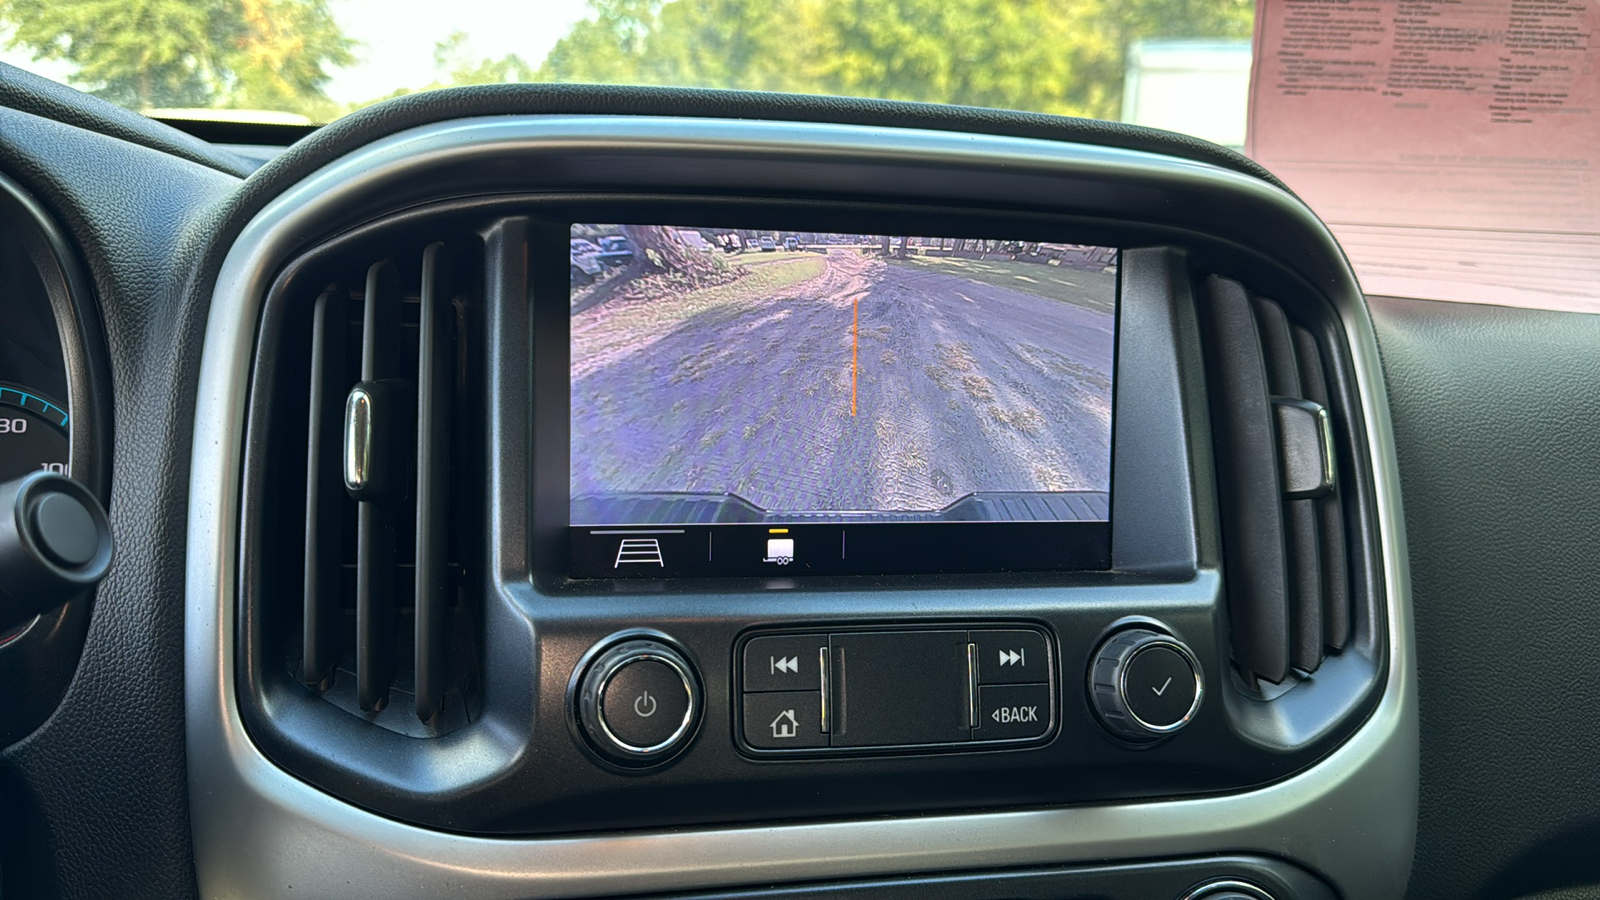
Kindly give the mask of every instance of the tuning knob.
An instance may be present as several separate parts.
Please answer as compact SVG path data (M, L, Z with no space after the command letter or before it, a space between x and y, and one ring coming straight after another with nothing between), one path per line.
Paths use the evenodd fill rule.
M112 542L107 516L92 492L67 476L40 471L0 485L0 628L15 626L94 587L104 576L112 559Z
M1167 634L1143 628L1122 631L1107 639L1098 650L1089 671L1090 698L1102 723L1113 735L1131 742L1150 742L1174 733L1190 722L1200 707L1203 694L1203 674L1197 658L1186 645Z

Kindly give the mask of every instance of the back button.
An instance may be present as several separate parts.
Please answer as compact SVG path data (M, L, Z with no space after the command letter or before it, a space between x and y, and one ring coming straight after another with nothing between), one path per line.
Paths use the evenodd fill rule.
M1015 685L983 686L979 688L977 727L972 732L972 741L984 741L1035 738L1047 734L1051 723L1050 691L1048 685Z

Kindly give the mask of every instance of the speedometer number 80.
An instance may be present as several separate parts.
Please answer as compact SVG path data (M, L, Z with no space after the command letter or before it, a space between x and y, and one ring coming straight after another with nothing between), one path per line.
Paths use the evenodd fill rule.
M65 410L31 387L0 381L0 484L42 469L49 472L64 473L71 455L67 414Z

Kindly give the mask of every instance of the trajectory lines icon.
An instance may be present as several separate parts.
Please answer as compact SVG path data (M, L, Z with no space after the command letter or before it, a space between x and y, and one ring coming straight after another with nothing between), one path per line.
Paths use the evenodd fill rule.
M653 563L664 567L664 562L658 540L650 537L650 539L625 539L620 542L614 568L620 568L621 565L630 563L647 564Z

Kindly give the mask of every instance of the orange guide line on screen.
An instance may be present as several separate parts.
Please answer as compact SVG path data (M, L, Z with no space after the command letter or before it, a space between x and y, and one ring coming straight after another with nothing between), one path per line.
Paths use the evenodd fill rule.
M854 299L853 310L852 349L852 386L851 413L853 417L857 415L857 384L858 362L859 316L859 296Z

